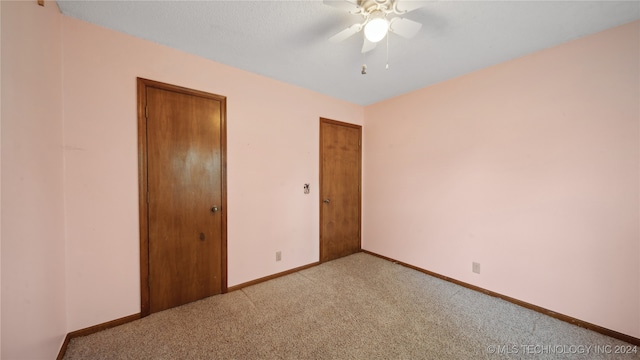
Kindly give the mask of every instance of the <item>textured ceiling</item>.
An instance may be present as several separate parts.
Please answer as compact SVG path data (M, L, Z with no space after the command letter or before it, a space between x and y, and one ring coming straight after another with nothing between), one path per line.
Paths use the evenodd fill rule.
M386 49L384 40L372 51L363 56L360 51L363 39L361 32L340 43L328 42L328 38L361 19L359 15L354 15L323 4L321 0L289 1L81 1L57 0L63 14L201 56L219 62L361 105L370 104L587 35L640 19L640 1L427 1L425 6L403 16L424 24L417 36L409 40L391 34L389 40L389 69L385 71ZM362 63L367 63L367 75L360 74Z

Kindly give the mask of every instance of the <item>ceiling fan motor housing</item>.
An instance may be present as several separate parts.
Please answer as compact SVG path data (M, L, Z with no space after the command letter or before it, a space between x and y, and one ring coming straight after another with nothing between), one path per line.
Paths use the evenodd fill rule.
M381 10L385 12L385 13L389 13L393 8L391 0L358 0L358 6L363 9L365 14L370 14L377 10Z

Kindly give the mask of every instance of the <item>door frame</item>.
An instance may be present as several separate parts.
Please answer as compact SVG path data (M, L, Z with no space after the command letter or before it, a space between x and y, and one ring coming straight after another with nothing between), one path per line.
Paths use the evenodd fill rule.
M359 186L358 198L359 206L358 211L359 215L358 224L359 225L358 232L359 250L362 250L362 126L350 123L343 122L326 118L320 117L319 126L319 206L319 263L323 262L323 222L323 186L323 160L324 156L323 149L323 135L322 126L324 123L352 128L359 130L360 152L360 164L358 184Z
M220 122L221 182L221 214L222 218L221 225L221 293L228 292L227 281L227 188L226 163L226 97L209 93L137 77L138 140L139 214L140 246L140 278L141 300L141 317L150 315L149 257L148 191L147 162L147 126L146 122L147 102L147 87L171 91L193 96L197 96L220 101L221 110Z

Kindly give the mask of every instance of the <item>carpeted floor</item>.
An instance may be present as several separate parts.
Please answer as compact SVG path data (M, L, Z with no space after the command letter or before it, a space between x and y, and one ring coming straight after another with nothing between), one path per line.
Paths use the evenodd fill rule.
M212 297L180 307L154 314L140 320L71 341L63 359L369 359L640 359L640 348L633 354L614 354L615 350L633 350L635 346L555 319L492 297L461 287L367 254L359 253L237 291Z

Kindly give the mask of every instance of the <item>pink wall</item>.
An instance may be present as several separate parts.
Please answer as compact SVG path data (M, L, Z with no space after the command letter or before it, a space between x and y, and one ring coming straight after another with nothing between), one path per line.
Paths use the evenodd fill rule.
M139 312L139 267L137 181L136 76L143 77L228 96L229 286L318 261L318 120L320 116L361 124L365 119L363 248L640 338L639 129L639 22L627 25L364 108L327 97L60 15L53 4L41 9L32 2L0 2L2 51L1 194L2 358L54 358L65 333ZM482 275L471 274L471 261L482 263ZM312 194L303 196L302 184L311 182ZM283 261L275 263L275 251L282 251Z
M228 282L231 286L318 261L319 215L318 192L319 116L361 124L364 112L362 107L226 66L146 41L63 16L63 53L65 130L67 253L67 301L69 332L140 312L138 210L136 77L142 77L227 96L228 143ZM303 195L303 183L311 183L311 195ZM282 251L282 262L275 262L275 251Z
M46 7L39 7L35 1L23 2L0 1L1 19L2 75L1 150L2 162L1 201L2 229L1 281L2 319L2 359L54 359L67 332L65 308L65 263L62 142L63 138L62 104L61 21L56 4L48 2Z
M389 257L623 333L640 338L640 216L639 212L640 22L635 22L366 107L364 134L364 248ZM481 263L481 275L471 273L472 261Z

